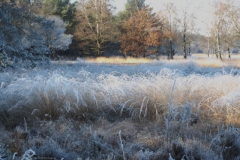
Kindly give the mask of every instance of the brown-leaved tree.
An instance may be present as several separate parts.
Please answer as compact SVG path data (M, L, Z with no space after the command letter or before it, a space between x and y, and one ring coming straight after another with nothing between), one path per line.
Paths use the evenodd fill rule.
M125 32L124 33L121 37L121 49L124 55L125 56L129 55L131 56L138 57L142 56L144 57L148 54L152 54L157 52L157 47L158 47L160 43L161 31L162 26L159 20L156 16L157 15L152 13L152 9L148 6L144 6L137 12L133 13L129 20L124 24L124 28Z

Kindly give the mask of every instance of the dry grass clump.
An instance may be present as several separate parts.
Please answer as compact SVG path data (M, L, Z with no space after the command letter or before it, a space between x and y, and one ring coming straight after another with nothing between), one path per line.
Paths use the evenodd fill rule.
M9 112L17 112L24 115L24 117L37 117L41 119L55 119L63 115L84 116L84 113L88 112L89 113L96 112L106 105L102 100L105 96L101 87L95 81L95 84L87 83L81 80L77 81L73 79L68 79L62 76L58 75L54 75L48 79L42 79L42 78L31 80L24 79L20 79L13 84L8 86L8 93L16 99L16 98L20 97L20 100L14 106L10 108ZM28 84L31 83L31 85Z

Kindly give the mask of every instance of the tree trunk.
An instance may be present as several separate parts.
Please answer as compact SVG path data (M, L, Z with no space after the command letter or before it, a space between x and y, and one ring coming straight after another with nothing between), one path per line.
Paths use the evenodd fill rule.
M56 52L54 51L52 51L51 58L53 61L56 57Z
M229 46L228 49L228 58L231 59L231 54Z
M191 58L191 46L189 42L188 50L188 54Z
M217 53L218 57L222 60L222 56L220 48L220 44L221 46L220 42L219 33L217 36Z
M209 56L210 53L209 52L210 52L209 49L210 51L209 46L209 36L208 38L208 58Z
M174 53L172 45L172 40L169 41L170 49L170 50L168 54L168 59L173 59L173 55Z
M183 50L184 54L184 59L187 59L187 55L186 44L186 33L184 29L183 38L183 42L184 43L183 46L184 44L183 48L184 46Z
M219 58L218 55L218 53L216 47L218 46L215 46L214 50L213 48L213 54L215 54L217 59Z

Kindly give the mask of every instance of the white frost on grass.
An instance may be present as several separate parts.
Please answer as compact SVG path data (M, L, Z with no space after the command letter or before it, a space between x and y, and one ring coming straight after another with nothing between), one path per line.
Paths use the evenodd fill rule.
M53 117L58 117L63 114L83 115L86 113L94 113L109 108L115 110L120 106L122 110L125 109L131 110L132 117L146 118L156 119L157 114L161 119L168 111L169 100L173 82L176 81L176 85L173 94L172 105L181 108L190 102L193 104L193 112L199 114L204 118L212 118L215 116L224 116L226 112L217 108L229 104L234 107L228 107L230 115L235 118L234 122L240 118L232 110L239 111L239 94L240 78L238 69L233 70L230 68L201 68L193 63L183 64L146 64L132 66L124 65L98 65L82 62L74 64L54 64L48 69L37 68L27 71L21 70L18 72L12 72L11 74L1 73L0 80L5 83L5 77L10 80L0 94L8 95L7 101L11 101L9 111L20 111L30 115L42 116L49 115Z

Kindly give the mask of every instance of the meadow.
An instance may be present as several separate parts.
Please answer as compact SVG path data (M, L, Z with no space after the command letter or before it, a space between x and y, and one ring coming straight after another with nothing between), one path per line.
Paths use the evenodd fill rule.
M185 61L177 56L171 61L164 58L158 60L150 59L116 58L78 59L74 61L54 61L46 66L38 66L32 69L19 68L14 70L10 68L0 72L0 128L1 132L0 141L0 159L46 159L83 160L87 159L126 160L208 160L240 160L240 60L239 56L233 56L231 60L218 60L214 57L208 57L200 55L194 55Z

